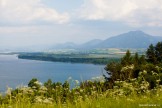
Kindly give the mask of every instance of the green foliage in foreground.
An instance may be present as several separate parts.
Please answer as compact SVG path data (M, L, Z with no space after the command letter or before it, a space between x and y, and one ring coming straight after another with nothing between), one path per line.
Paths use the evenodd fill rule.
M58 82L56 83L49 80L43 84L42 84L36 79L32 79L29 83L28 87L20 87L14 90L10 88L7 90L5 95L0 97L0 107L3 108L9 107L10 108L111 108L136 108L140 106L147 106L147 107L151 106L162 107L161 105L162 97L162 85L159 84L160 80L160 79L156 80L156 84L157 86L153 89L149 89L149 83L144 79L146 78L142 77L148 73L146 71L142 71L141 73L140 71L138 78L133 79L129 79L124 81L119 80L115 82L113 89L105 89L106 85L106 83L101 77L92 81L88 81L82 82L79 86L79 82L76 80L69 79L69 80L62 84ZM72 83L76 85L76 87L72 89L70 89L69 84L73 84ZM158 77L158 74L153 73L152 75Z

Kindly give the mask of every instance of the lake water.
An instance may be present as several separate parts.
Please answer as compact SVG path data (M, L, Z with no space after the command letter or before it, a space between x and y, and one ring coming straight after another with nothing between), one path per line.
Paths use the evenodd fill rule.
M59 81L59 82L63 82L69 78L70 77L75 80L79 80L79 81L91 79L93 77L101 76L104 71L104 67L106 67L102 65L84 64L75 64L69 63L53 62L41 61L29 60L19 59L18 60L17 55L0 55L0 92L5 91L7 86L14 88L18 86L19 85L27 85L29 81L33 78L37 78L39 81L44 82L48 80L49 79L51 79L56 82Z

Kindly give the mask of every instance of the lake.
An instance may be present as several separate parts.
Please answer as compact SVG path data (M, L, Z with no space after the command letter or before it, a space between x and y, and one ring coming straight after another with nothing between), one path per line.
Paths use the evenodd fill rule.
M40 61L30 60L18 59L17 55L0 55L0 92L1 92L5 91L7 86L13 88L15 88L20 85L27 85L29 81L33 78L37 78L39 81L44 82L48 80L48 79L52 79L52 81L57 82L62 82L66 81L69 77L72 77L72 79L81 81L90 79L93 77L101 76L104 71L104 65L83 64L76 64L68 63L54 62Z

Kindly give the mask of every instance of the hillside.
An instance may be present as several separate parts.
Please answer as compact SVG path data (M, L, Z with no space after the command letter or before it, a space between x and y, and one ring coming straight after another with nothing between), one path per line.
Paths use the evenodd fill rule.
M154 36L152 36L141 31L130 31L130 32L118 35L107 39L103 41L95 46L93 47L98 48L147 48L151 43L154 44L158 42L158 41L162 41L162 37Z
M162 41L162 37L158 36L154 36L147 34L142 31L130 31L126 33L125 33L115 36L105 39L107 40L94 39L89 41L85 43L80 45L74 44L70 43L72 44L67 43L58 45L52 48L55 48L60 49L58 48L65 49L69 49L67 48L72 49L70 48L77 49L87 49L104 48L147 48L150 44L154 44L158 42L158 41Z

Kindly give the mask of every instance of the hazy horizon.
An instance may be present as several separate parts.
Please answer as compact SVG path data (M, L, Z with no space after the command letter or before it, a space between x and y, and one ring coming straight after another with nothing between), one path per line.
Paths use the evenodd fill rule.
M73 0L69 1L65 0L27 0L15 0L14 2L11 0L0 0L0 48L19 47L27 46L48 45L53 45L61 43L72 42L77 44L81 44L94 39L100 39L104 40L112 36L115 36L129 31L140 30L154 36L162 36L162 7L162 1L146 0L115 0L117 1L109 0Z

